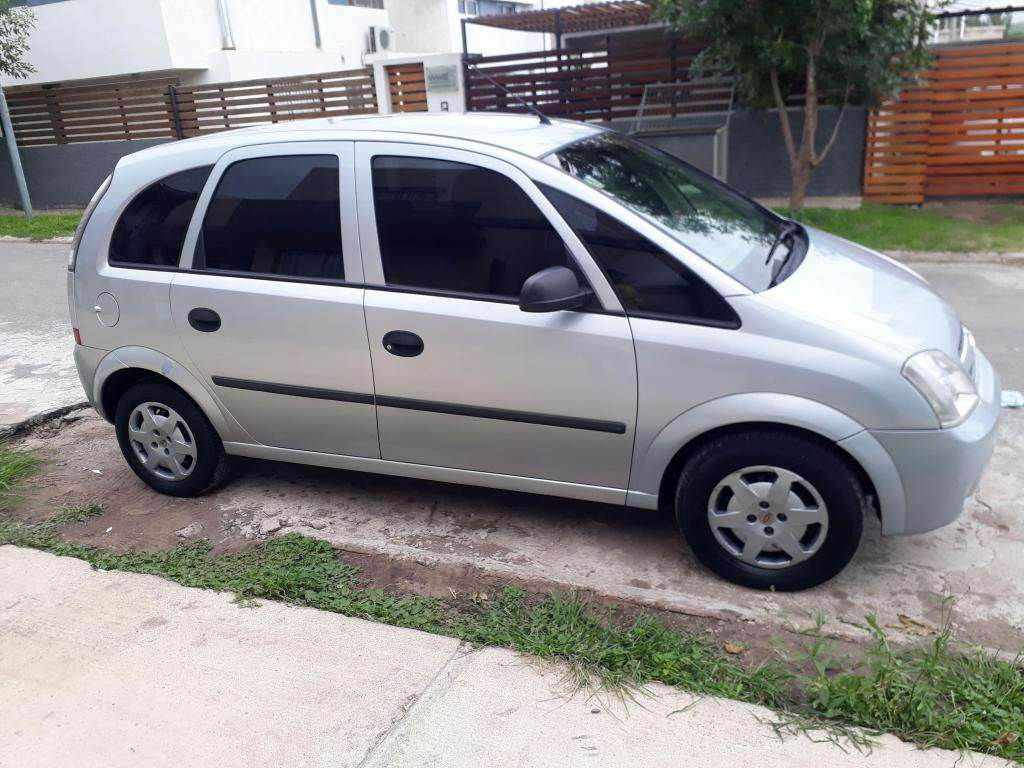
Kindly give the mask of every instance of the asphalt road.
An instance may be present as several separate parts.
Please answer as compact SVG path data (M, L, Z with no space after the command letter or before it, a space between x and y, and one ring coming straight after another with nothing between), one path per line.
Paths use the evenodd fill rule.
M66 269L69 246L64 244L0 243L0 426L16 423L42 411L84 400L72 357L73 346L66 294Z

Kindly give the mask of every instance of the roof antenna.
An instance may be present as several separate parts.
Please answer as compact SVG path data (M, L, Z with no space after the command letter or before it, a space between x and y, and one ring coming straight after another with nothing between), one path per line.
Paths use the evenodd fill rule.
M550 119L535 106L531 104L518 95L512 92L506 87L487 74L473 63L467 61L466 66L471 68L478 74L497 87L506 95L516 100L530 112L536 116L541 124L548 125L552 124Z

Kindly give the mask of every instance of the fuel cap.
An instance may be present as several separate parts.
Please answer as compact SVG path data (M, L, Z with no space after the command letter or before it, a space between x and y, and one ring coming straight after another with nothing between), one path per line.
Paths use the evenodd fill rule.
M110 293L104 292L97 297L93 309L100 324L106 327L113 327L119 322L119 306L114 296Z

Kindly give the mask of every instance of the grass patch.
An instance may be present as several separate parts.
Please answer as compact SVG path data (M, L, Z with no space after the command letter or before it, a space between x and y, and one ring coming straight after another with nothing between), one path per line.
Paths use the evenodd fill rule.
M831 644L819 635L808 646L806 657L814 673L800 677L800 685L807 697L808 711L815 717L896 735L921 746L963 750L970 749L1024 763L1024 658L1020 654L1011 664L978 649L954 650L949 625L927 644L913 648L895 649L873 616L867 616L867 628L873 639L862 662L853 666L832 654Z
M209 543L199 542L164 551L118 553L65 541L60 530L103 513L97 505L61 508L52 518L34 525L0 521L0 545L11 544L82 559L99 568L157 575L188 586L232 592L240 602L270 599L460 638L475 644L499 646L568 663L573 683L589 686L599 684L629 696L635 687L656 680L699 694L721 696L770 707L781 713L773 724L780 734L811 730L861 749L869 743L854 727L873 733L890 732L919 745L978 751L1024 763L1024 666L995 659L977 649L962 654L951 647L949 627L924 648L894 649L874 618L867 617L873 642L864 660L854 665L836 654L821 632L812 633L804 656L758 666L745 666L703 636L678 632L649 615L626 621L614 609L599 609L576 595L546 597L534 602L520 589L507 588L493 599L462 607L420 596L403 596L361 586L356 569L343 562L329 543L292 533L260 544L250 551L211 557Z
M0 512L10 506L16 498L14 494L16 486L33 472L38 465L38 460L26 453L12 450L0 444Z
M38 214L29 219L20 214L10 215L0 215L0 236L9 236L39 240L73 235L81 217L81 213L70 213L66 214Z
M956 252L979 251L1011 252L1024 250L1024 205L1009 203L986 206L983 213L970 218L954 214L944 207L918 208L864 202L859 209L807 208L799 218L802 222L878 250L952 251Z

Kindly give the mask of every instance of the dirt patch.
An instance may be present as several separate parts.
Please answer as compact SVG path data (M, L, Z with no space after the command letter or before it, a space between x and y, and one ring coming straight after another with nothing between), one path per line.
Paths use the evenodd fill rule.
M247 548L263 538L292 530L330 542L374 587L462 602L515 584L533 595L577 590L600 604L618 605L624 617L647 611L680 628L710 633L718 642L741 642L752 659L769 658L779 643L790 648L801 645L818 614L828 617L827 634L853 646L870 641L863 626L865 614L875 614L882 626L894 626L894 641L918 642L922 638L900 630L900 615L933 627L943 623L942 595L956 596L955 626L959 636L992 648L1015 649L1024 645L1024 609L1017 595L1024 595L1024 577L1019 568L1019 541L1024 540L1024 523L1016 481L1024 437L1024 419L1008 418L992 467L982 485L982 502L953 525L926 536L882 539L876 520L867 520L866 534L855 560L840 576L822 587L796 594L758 593L728 584L708 573L682 544L670 520L651 513L610 505L296 465L246 461L225 489L196 499L175 499L154 494L126 467L110 425L88 410L81 419L53 420L16 439L13 446L31 450L45 462L12 514L32 523L49 517L62 505L99 504L105 513L65 531L72 541L118 551L166 549L197 537L211 541L216 553Z

